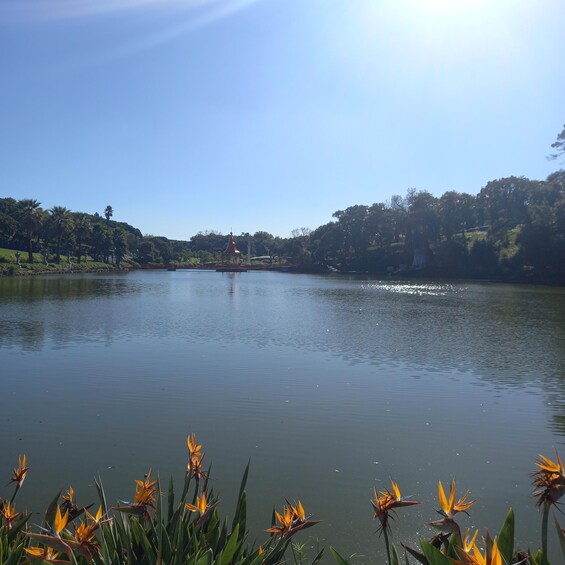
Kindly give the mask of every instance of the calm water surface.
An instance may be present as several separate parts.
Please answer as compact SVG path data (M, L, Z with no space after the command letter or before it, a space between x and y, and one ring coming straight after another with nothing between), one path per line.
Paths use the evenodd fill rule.
M517 510L517 536L522 545L538 543L539 517L531 499L530 475L538 452L552 456L556 447L565 455L565 291L560 289L466 283L405 282L253 272L233 275L210 272L180 271L0 280L1 475L7 477L19 454L26 452L31 468L18 504L40 510L59 489L72 484L81 503L96 501L92 478L99 473L111 498L133 498L133 482L151 467L166 478L172 474L180 481L186 465L186 435L193 431L203 443L224 514L233 515L234 497L247 460L252 457L248 491L253 535L262 540L274 503L279 509L286 497L298 499L324 523L307 532L347 554L359 553L358 562L385 562L369 502L373 488L387 487L391 478L423 504L400 511L394 524L395 538L417 543L417 535L432 535L425 523L437 518L437 482L457 478L458 487L479 499L461 526L498 529L509 506Z

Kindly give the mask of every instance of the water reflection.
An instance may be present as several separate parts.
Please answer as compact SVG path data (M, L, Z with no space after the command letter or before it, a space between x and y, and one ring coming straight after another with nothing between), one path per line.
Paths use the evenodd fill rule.
M386 282L259 273L181 273L135 273L130 275L72 276L4 279L0 281L0 347L20 347L25 350L40 350L46 343L59 348L87 342L111 343L116 339L134 339L138 337L183 338L192 343L224 342L284 347L335 354L352 363L369 363L382 367L398 366L425 367L430 370L472 371L482 378L509 386L523 386L535 380L561 390L565 376L565 293L558 289L472 284ZM228 292L222 296L221 287Z
M25 351L41 350L45 339L45 324L39 321L34 322L23 320L8 320L4 319L0 321L0 346L8 347L17 345Z
M127 497L132 479L152 466L164 476L185 469L185 434L195 431L206 443L227 510L231 508L229 494L237 492L240 476L249 456L253 456L250 492L252 527L260 533L270 516L272 504L286 496L298 497L324 521L319 534L330 538L345 553L362 552L375 545L369 502L371 489L392 477L426 504L402 521L403 532L416 532L433 517L438 478L448 482L453 475L485 504L473 509L473 523L497 529L510 503L524 516L519 539L536 542L537 532L524 526L536 519L529 495L532 460L538 452L550 454L565 438L565 291L557 289L463 283L418 283L267 273L228 273L178 271L0 280L0 340L2 396L11 400L3 405L0 450L11 462L24 449L45 482L25 482L29 504L48 499L67 481L87 491L96 470L108 475L109 497ZM351 501L336 524L334 499ZM503 516L491 513L493 505Z
M83 275L36 277L14 277L2 279L0 283L0 306L15 300L21 301L52 300L73 300L82 298L103 297L119 297L147 290L147 286L129 280L125 274L114 274L110 275Z
M241 273L231 272L221 274L226 277L228 282L227 289L228 287L228 292L232 297L236 297L238 293L239 288L238 287L238 277L241 276Z

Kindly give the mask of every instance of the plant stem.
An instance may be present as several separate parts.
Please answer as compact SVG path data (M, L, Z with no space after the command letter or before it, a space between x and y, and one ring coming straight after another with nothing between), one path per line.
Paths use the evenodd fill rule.
M388 532L387 527L383 528L383 532L384 536L387 555L389 565L393 562L391 560L390 547L388 533Z
M542 523L542 528L541 532L542 538L542 565L548 565L547 549L548 547L548 520L550 505L547 501L543 506Z

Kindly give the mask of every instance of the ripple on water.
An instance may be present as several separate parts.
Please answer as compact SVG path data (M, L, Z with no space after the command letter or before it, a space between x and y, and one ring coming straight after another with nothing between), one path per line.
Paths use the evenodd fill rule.
M444 283L440 284L436 283L420 283L416 284L412 283L397 282L391 283L377 282L379 283L364 283L363 288L391 293L418 296L445 296L449 294L464 292L465 287L458 286L451 284Z
M287 497L299 497L324 523L318 531L346 554L376 546L369 502L373 487L386 486L391 477L423 503L416 511L404 513L395 525L398 537L406 539L434 517L438 478L446 482L456 475L459 485L479 498L472 522L496 530L503 518L491 509L513 505L521 519L518 539L526 539L528 522L538 519L528 499L533 457L565 442L565 292L499 285L383 281L261 273L227 277L215 273L165 272L20 282L15 286L0 279L0 339L2 391L15 402L3 403L0 451L12 462L25 451L50 495L74 477L90 477L100 469L112 472L111 482L125 489L151 465L184 472L186 433L196 431L213 463L214 486L226 501L239 486L240 472L251 455L250 523L261 536L273 508ZM336 518L336 500L348 502Z

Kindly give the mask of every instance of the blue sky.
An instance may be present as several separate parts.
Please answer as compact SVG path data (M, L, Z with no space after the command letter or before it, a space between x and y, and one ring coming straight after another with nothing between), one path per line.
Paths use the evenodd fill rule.
M58 204L77 211L102 213L108 203L114 208L114 219L129 222L147 233L185 240L200 230L266 231L286 237L297 227L314 228L331 220L332 212L356 204L382 202L413 187L439 195L450 189L476 194L489 180L512 175L543 179L561 165L545 160L565 120L565 3L556 0L0 0L0 196L38 199L46 209Z

